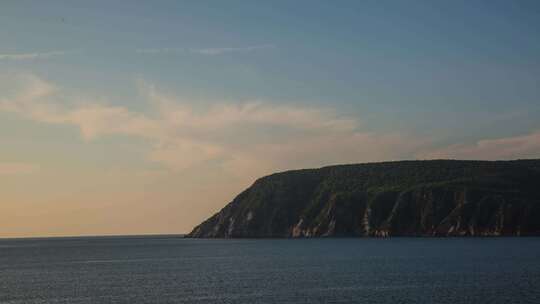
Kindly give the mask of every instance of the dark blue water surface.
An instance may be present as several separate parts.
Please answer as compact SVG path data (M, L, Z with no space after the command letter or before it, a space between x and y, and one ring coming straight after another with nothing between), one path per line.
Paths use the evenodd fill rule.
M252 303L540 303L540 238L446 238L334 239L259 240L204 240L165 236L119 237L20 239L0 240L0 303Z

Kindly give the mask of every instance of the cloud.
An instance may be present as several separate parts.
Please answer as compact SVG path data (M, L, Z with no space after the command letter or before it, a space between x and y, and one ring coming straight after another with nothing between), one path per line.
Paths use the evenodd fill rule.
M24 163L1 162L0 162L0 176L5 175L23 175L30 174L36 171L37 171L38 167L32 164Z
M189 53L203 55L212 55L212 56L225 54L228 53L246 53L256 51L258 50L271 49L275 48L275 45L271 44L264 44L262 45L257 45L242 47L228 47L206 48L157 48L137 49L135 53L142 54L153 55L164 54L168 54Z
M256 45L244 47L229 47L213 48L191 49L190 48L190 52L205 55L221 55L226 53L237 52L251 52L259 50L270 49L276 48L275 47L275 45L271 44L265 44L263 45Z
M125 107L96 102L74 103L66 104L57 101L66 99L63 90L34 75L23 75L15 78L22 84L14 96L0 97L0 111L13 113L37 122L73 126L79 129L84 140L90 142L105 136L125 136L141 138L149 143L146 161L158 163L169 170L177 171L191 168L207 170L207 174L219 170L235 177L250 180L255 177L279 170L327 165L332 164L421 158L502 159L525 157L538 157L540 153L540 131L513 137L480 140L473 144L457 144L442 148L434 148L432 138L424 138L403 132L379 132L363 131L359 119L338 113L334 109L317 106L268 103L260 100L237 103L215 100L205 107L196 107L197 102L161 93L154 85L139 81L139 92L148 102L151 109L146 112L137 112Z
M528 158L540 157L540 131L534 131L528 134L514 136L495 139L487 139L479 140L472 144L455 144L443 148L430 150L425 152L418 153L418 158L445 158L468 159L485 159L490 160L505 159Z
M4 54L0 54L0 60L10 60L17 61L26 60L43 59L58 56L64 55L68 52L64 51L48 51L50 52L46 52L24 53L18 53Z
M181 53L186 51L186 49L182 48L149 48L147 49L138 49L137 48L136 53L141 54L153 54L151 55L160 54L177 53Z
M124 107L94 102L67 104L57 102L66 98L64 92L59 88L34 75L17 76L20 88L13 96L0 98L0 111L11 112L31 120L44 123L70 125L79 128L83 139L89 142L103 136L118 135L147 139L151 147L146 159L153 162L158 162L172 170L180 170L195 166L215 166L215 170L224 170L239 175L253 176L291 167L312 166L333 163L393 159L407 155L420 142L404 134L378 134L360 131L359 120L342 115L329 108L310 106L275 104L257 100L240 103L216 101L204 109L193 108L194 102L163 94L153 86L143 82L139 82L140 92L154 109L148 113L136 112Z
M163 95L158 92L154 86L139 82L140 90L146 97L159 111L161 118L177 128L196 128L202 130L213 130L226 127L232 127L242 125L257 125L284 126L296 129L314 130L319 129L343 131L351 131L358 127L357 121L351 118L341 117L331 109L316 107L304 107L289 105L275 105L257 101L233 104L221 102L216 102L203 112L198 112L186 102L180 99Z

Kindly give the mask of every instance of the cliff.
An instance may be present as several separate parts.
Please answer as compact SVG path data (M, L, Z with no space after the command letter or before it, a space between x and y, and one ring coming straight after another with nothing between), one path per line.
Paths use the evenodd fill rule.
M186 237L224 238L267 237L377 236L517 236L540 235L540 160L488 161L431 160L427 161L405 161L332 166L316 169L297 170L274 174L259 179L216 214L197 226Z

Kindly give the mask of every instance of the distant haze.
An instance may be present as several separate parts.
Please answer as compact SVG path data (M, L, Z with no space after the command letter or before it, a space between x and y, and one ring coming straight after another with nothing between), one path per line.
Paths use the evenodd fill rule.
M493 159L540 158L540 1L519 1L325 1L233 1L209 3L172 1L115 3L107 1L54 1L3 2L0 6L0 237L123 234L184 233L225 205L260 176L282 170L338 164L391 160L444 158Z

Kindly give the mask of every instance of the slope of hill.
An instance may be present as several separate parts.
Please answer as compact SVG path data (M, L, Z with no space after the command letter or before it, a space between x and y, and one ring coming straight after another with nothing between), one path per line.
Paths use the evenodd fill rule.
M332 166L318 169L296 170L273 174L259 179L216 214L193 229L186 237L228 238L243 237L309 237L332 236L508 236L540 235L540 160L486 161L431 160L427 161L405 161Z

